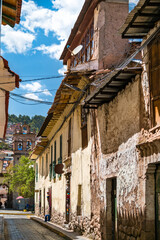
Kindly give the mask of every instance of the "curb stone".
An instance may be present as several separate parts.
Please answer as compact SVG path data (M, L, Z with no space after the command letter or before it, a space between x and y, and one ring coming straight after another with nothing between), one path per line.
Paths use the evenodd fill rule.
M68 240L89 240L88 238L78 235L74 232L67 232L66 230L62 229L59 227L52 224L48 222L43 222L45 221L41 219L36 217L31 217L30 219L35 221L42 225L42 226L47 228L53 232L59 235L65 239Z

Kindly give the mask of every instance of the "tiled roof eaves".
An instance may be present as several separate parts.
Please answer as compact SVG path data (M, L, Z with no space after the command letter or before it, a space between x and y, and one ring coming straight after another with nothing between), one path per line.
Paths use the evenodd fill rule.
M16 19L16 23L19 24L20 20L21 11L22 7L22 0L17 0L17 12Z
M3 58L4 68L5 68L9 71L8 72L15 76L15 85L18 89L19 87L19 82L21 82L21 80L18 74L17 74L11 70L10 69L8 63L8 61L1 56L2 60Z
M142 12L144 11L146 7L151 6L148 4L152 4L152 1L148 0L139 0L139 1L132 11L129 13L124 24L122 26L119 31L122 36L122 38L140 38L140 39L147 35L148 32L160 18L159 19L158 13L156 18L151 15L153 15L155 10L153 10L151 11L152 8L151 8L149 13L148 14L148 20L146 20L146 24L148 23L148 28L146 31L146 25L143 28L143 25L138 26L136 27L137 31L139 29L142 31L144 31L145 28L145 33L131 31L133 32L127 34L128 30L132 29L132 25L137 23L138 25L138 22L136 22L137 17L141 17ZM157 6L155 5L157 8L158 10L159 8L159 4L157 1ZM150 13L150 17L149 15ZM155 3L156 5L156 2Z

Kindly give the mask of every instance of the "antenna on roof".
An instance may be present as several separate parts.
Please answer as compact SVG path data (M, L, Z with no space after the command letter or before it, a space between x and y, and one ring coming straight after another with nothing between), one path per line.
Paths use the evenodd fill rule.
M73 50L74 51L70 50L70 45L67 45L67 49L70 51L72 56L75 56L76 55L82 50L83 46L84 45L79 45Z

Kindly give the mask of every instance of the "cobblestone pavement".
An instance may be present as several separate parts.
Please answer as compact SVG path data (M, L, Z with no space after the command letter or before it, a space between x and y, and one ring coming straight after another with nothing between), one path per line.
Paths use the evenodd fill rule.
M4 217L5 233L5 240L64 240L64 238L56 234L45 228L39 224L29 219L27 219L27 216L13 216L9 215Z

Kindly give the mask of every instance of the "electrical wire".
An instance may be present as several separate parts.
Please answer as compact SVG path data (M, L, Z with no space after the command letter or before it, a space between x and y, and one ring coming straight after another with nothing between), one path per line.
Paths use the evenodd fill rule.
M54 102L44 101L36 99L34 99L23 96L13 93L10 92L10 95L21 98L22 99L28 100L40 103L43 103L46 104L50 105Z
M31 101L42 104L53 105L51 104L55 105L59 105L60 103L60 105L67 104L68 105L69 104L73 104L77 103L77 101L73 102L69 102L65 103L66 102L62 103L64 102L59 102L53 103L55 102L44 101L36 99L33 99L19 95L14 93L10 93L10 95L21 98L22 99L23 99Z
M66 76L62 75L58 75L60 76L55 76L47 77L39 78L24 80L19 83L30 82L35 81L39 81L48 80L61 78ZM2 85L6 84L15 83L15 81L9 81L7 82L0 82L0 85L4 84Z
M10 96L10 99L14 100L15 102L25 105L38 105L42 103L37 103L31 104L19 101L16 99Z
M59 90L57 89L47 89L45 90L33 92L28 92L25 94L31 94L34 93L32 94L38 93L49 92L53 92ZM0 98L4 97L6 96L0 96ZM18 94L22 96L24 95L20 94Z

